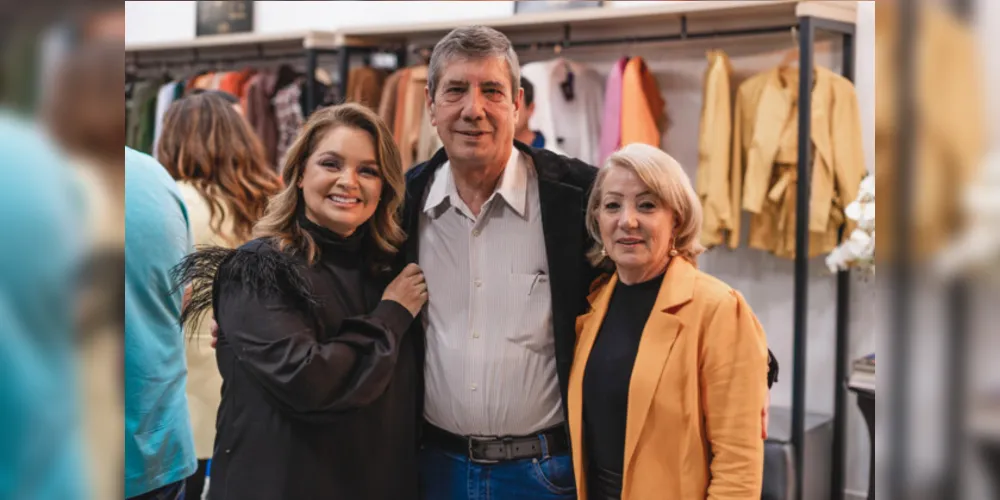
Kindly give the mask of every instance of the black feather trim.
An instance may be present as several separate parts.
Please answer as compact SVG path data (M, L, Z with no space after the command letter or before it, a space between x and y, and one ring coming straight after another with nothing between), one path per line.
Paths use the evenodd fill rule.
M182 324L192 319L200 319L204 313L212 309L214 304L214 292L220 283L238 283L245 289L264 295L280 295L312 314L316 312L318 301L311 291L311 287L301 272L305 264L295 257L274 249L264 241L256 240L236 250L219 247L206 247L187 256L172 271L172 276L177 287L184 287L190 284L191 288L180 318Z
M213 284L220 266L230 257L235 254L237 250L221 247L206 247L188 255L176 266L170 271L176 290L191 286L186 292L184 305L181 312L180 323L184 324L193 319L200 321L204 314L213 308Z
M779 365L777 360L769 348L768 351L768 373L767 378L769 390L778 380L779 370Z

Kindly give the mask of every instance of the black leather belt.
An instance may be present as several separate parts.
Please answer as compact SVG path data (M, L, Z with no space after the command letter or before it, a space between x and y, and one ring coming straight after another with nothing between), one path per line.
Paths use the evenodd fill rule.
M423 442L447 452L468 456L471 461L477 463L497 463L505 461L534 458L569 453L569 440L564 426L560 425L530 436L482 437L469 437L456 435L431 425L426 424L423 435Z

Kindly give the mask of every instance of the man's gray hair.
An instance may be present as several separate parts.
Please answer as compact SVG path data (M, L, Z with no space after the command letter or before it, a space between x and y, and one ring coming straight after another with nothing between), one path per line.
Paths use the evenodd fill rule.
M516 101L520 84L520 69L517 55L510 41L504 34L490 27L479 25L455 28L435 45L430 59L428 73L428 88L432 101L445 67L448 63L457 59L477 60L493 57L504 57L508 65L511 86L513 94L511 99Z

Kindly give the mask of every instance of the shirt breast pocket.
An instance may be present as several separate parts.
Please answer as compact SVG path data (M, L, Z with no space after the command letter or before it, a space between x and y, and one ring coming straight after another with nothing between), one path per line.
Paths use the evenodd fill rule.
M506 329L506 337L508 341L530 350L544 354L554 354L554 337L552 332L551 291L549 277L546 273L523 274L510 274L510 295L508 299L509 310L503 312L511 327Z

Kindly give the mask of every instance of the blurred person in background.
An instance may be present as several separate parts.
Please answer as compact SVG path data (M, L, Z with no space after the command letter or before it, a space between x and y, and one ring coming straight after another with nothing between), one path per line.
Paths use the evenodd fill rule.
M396 275L391 267L405 238L397 214L405 191L400 155L388 128L371 109L354 103L321 109L310 117L286 157L283 173L284 189L270 200L266 213L254 229L256 239L235 250L211 248L192 254L177 271L179 283L194 283L184 314L185 319L213 307L218 325L217 359L223 382L208 498L216 500L330 499L403 500L418 498L417 443L419 376L417 369L418 346L414 319L428 298L420 268L411 264Z
M82 199L81 211L88 249L78 309L80 372L84 427L88 437L88 468L95 498L117 498L122 496L122 455L123 423L121 362L123 343L125 288L124 280L125 248L124 200L125 166L123 151L125 118L121 100L123 54L119 43L93 43L74 48L56 63L41 106L42 117L49 131L70 158L68 162L80 183Z
M81 202L79 189L72 177L69 162L35 125L13 117L5 110L0 112L0 167L9 180L0 184L0 224L5 238L0 251L0 369L0 499L78 499L87 494L77 389L76 336L74 320L79 278L85 251L80 216Z
M540 149L546 149L561 155L567 154L558 147L556 138L547 139L540 131L531 130L529 124L531 118L534 113L535 108L534 97L534 86L528 79L522 76L520 82L523 93L520 98L520 107L515 126L515 139L533 148Z
M176 183L162 166L149 156L130 149L125 149L125 215L126 235L125 268L125 447L125 498L179 500L184 498L185 480L197 470L197 464L186 393L185 342L180 321L182 295L174 285L170 272L192 249L187 209Z
M760 498L764 463L761 409L768 403L768 353L764 331L741 293L697 269L702 221L701 203L681 165L656 147L634 143L611 155L598 175L588 201L587 227L596 244L590 255L596 267L614 266L614 275L590 295L591 310L577 319L578 344L568 392L569 424L579 499L606 500L661 498L697 500L708 498Z
M227 100L222 92L206 92L183 98L173 104L166 113L162 134L158 143L157 157L177 183L187 208L193 240L196 247L209 246L235 248L250 240L254 224L264 215L268 199L281 189L280 179L268 165L262 145L248 124L233 107L234 100ZM222 381L211 344L211 322L200 316L184 324L188 373L187 393L199 470L187 480L187 497L201 498L208 461L212 455L215 433L216 417L221 397Z

